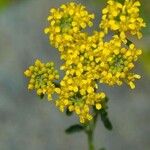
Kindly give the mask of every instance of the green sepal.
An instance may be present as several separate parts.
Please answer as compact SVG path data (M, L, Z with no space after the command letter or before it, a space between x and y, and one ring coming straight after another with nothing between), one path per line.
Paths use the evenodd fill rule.
M79 124L74 124L76 125L73 125L66 129L65 131L67 134L71 134L76 132L80 132L84 130L84 126L83 126Z

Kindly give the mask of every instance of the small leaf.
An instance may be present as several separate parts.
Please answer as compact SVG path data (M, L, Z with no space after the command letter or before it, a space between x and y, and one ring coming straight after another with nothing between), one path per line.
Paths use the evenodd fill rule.
M68 110L70 109L66 109L66 115L68 116L70 116L74 113L71 111Z
M77 125L73 125L66 129L65 131L68 135L69 134L82 131L84 130L84 126L83 126L79 124L75 124Z
M101 109L100 111L101 119L106 129L111 130L113 129L111 128L113 128L111 123L108 117L108 114L105 109Z
M108 118L103 121L104 122L104 126L109 130L113 130L111 129L113 128L111 123L109 119Z

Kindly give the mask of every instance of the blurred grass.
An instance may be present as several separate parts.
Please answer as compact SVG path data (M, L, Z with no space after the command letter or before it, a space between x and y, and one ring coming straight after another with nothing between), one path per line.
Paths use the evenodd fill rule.
M3 9L8 7L9 6L13 4L17 4L19 2L23 0L0 0L0 10L4 10Z
M143 17L145 22L146 22L146 28L143 29L143 33L146 35L149 35L150 33L150 25L149 27L150 21L150 16L149 18L150 10L150 5L148 0L142 0L141 3L141 9L140 9L142 17Z
M1 9L7 6L10 2L10 0L0 0L0 9Z
M143 53L141 58L142 66L147 75L150 77L150 50L148 50Z

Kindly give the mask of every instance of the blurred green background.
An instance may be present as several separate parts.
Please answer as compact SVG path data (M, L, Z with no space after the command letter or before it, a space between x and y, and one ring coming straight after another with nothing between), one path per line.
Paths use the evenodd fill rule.
M37 58L38 58L45 62L51 60L55 62L58 69L61 63L59 60L59 54L57 50L50 46L47 37L43 34L43 30L46 25L46 20L50 8L59 6L61 4L70 1L66 0L0 0L0 150L80 150L87 150L87 141L86 136L82 133L71 135L67 135L64 133L64 129L78 121L76 117L67 117L53 106L54 105L46 101L46 99L41 101L34 92L28 92L27 87L27 81L23 74L24 70ZM131 90L126 86L112 88L110 87L101 87L107 93L110 98L109 105L109 115L114 127L112 131L107 131L99 120L95 134L95 143L96 147L106 147L107 150L150 150L150 70L150 20L149 16L150 12L150 4L148 0L142 0L141 15L144 17L147 24L147 28L143 30L144 36L142 40L136 42L139 47L143 49L143 55L137 64L136 71L142 75L142 79L137 82L135 90ZM83 4L92 12L96 14L95 24L94 28L96 29L100 20L100 12L106 1L104 0L75 0Z

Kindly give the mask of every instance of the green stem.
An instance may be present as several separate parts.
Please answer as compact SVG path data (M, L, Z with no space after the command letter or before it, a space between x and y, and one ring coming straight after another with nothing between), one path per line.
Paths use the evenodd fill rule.
M87 136L88 134L88 144L89 150L94 150L95 148L94 149L93 136L93 130L89 130L91 131L88 131Z
M97 118L98 114L96 112L94 119L93 117L93 121L88 124L86 132L88 137L88 149L91 150L95 150L94 143L94 132L97 120Z

